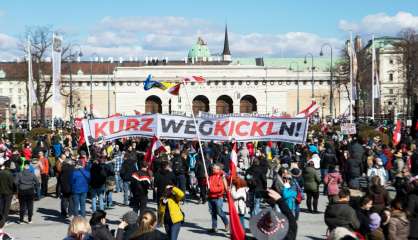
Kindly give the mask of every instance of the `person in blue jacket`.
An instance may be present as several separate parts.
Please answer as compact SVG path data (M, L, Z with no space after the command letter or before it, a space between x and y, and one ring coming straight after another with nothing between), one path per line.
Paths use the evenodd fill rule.
M77 162L75 169L72 174L71 178L72 198L74 205L74 215L77 216L81 215L81 216L85 217L86 201L87 196L87 192L89 191L90 176L90 172L83 168L81 163Z

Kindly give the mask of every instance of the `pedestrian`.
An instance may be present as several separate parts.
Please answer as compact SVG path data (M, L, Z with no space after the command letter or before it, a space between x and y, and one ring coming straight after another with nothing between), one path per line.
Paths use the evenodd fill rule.
M107 213L102 210L98 210L93 213L93 214L89 222L92 229L92 235L93 239L106 240L113 240L115 239L112 235L107 224L106 223L106 214ZM123 228L125 227L124 225Z
M225 213L223 210L223 197L226 191L227 187L227 183L223 172L218 164L214 164L212 167L212 173L209 177L209 186L208 200L209 210L211 214L212 226L213 227L209 230L212 234L217 232L217 215L219 215L225 226L225 231L229 232L229 223Z
M245 180L241 178L237 177L232 180L231 195L234 201L235 209L236 207L240 220L241 224L245 230L245 215L249 213L248 208L246 204L247 202L247 197L249 189Z
M116 239L119 240L125 240L132 239L133 236L134 238L134 233L138 231L138 222L139 218L137 213L133 211L129 211L122 216L122 223L121 223L124 228L118 228L116 235Z
M38 161L41 177L41 193L43 196L47 196L48 194L48 189L49 171L49 163L48 158L44 156L44 152L40 151L39 150L38 157Z
M369 168L367 172L367 175L371 181L371 179L373 176L377 176L380 178L380 182L382 186L385 186L387 181L388 181L388 174L386 170L383 166L383 162L380 158L376 158L375 161L375 163L372 168Z
M168 240L168 239L167 235L163 233L156 229L157 225L157 217L155 213L151 210L147 209L148 210L144 210L140 217L138 219L139 228L134 232L132 237L128 240Z
M91 235L91 227L88 221L83 217L79 216L75 216L71 221L68 227L67 236L64 240L93 240L93 238Z
M321 180L324 181L324 178L328 173L330 166L336 166L338 162L338 160L335 151L330 143L326 142L328 143L325 143L325 151L323 151L320 158ZM327 186L328 185L324 184L323 194L326 195L327 195Z
M337 201L337 198L340 187L340 184L342 184L343 180L341 175L334 165L329 165L328 173L325 175L323 180L324 184L327 188L327 193L329 202Z
M124 160L123 160L121 168L119 173L121 178L123 182L123 204L126 206L130 205L129 204L129 200L131 192L130 191L130 185L132 178L132 174L139 169L136 158L131 158L130 155L125 153L123 157Z
M123 162L124 153L121 151L119 145L115 145L115 147L112 154L113 157L115 178L115 193L122 192L123 192L123 180L121 179L120 172Z
M197 157L197 160L195 168L195 175L197 179L197 182L199 190L199 203L204 204L206 204L207 200L207 171L210 164L210 159L209 155L207 155L204 160L201 157ZM205 161L205 165L204 162L202 162Z
M370 184L371 184L368 191L368 195L372 197L373 203L372 211L375 212L380 213L384 210L386 206L388 206L390 202L390 198L388 193L387 191L381 183L381 178L378 176L373 176L371 179Z
M360 227L360 223L357 217L355 210L349 205L350 197L350 191L346 188L342 188L338 195L339 199L338 202L328 205L325 212L324 216L325 222L328 227L330 231L338 227L344 227L352 231L356 230Z
M66 158L66 159L62 164L62 170L60 175L61 193L61 216L64 218L72 217L74 210L72 195L71 179L74 168L73 160L70 158Z
M170 240L177 240L180 230L181 226L184 221L184 215L180 207L179 202L184 199L185 193L180 189L176 187L171 185L167 185L163 196L160 200L159 208L158 210L159 214L159 218L160 224L164 224L165 230Z
M11 161L9 160L5 162L0 167L0 216L2 216L2 220L6 222L7 222L10 208L13 196L13 195L16 191L16 186L14 177L10 170L10 165Z
M141 214L143 210L147 208L148 196L148 189L150 188L151 184L151 177L148 172L148 167L147 163L145 161L141 162L141 168L137 171L133 173L130 188L133 195L132 199L132 203L133 211L137 213L138 215L138 210Z
M59 198L61 195L61 179L62 165L65 160L66 160L66 155L64 154L58 155L60 156L55 158L58 158L56 162L55 163L55 168L54 170L56 178L56 198Z
M383 240L385 239L383 231L384 230L380 227L381 223L381 218L379 214L374 212L369 215L369 224L370 232L366 235L367 239L372 240Z
M356 214L360 224L358 231L362 236L366 236L370 231L369 222L370 224L369 214L370 216L370 210L372 206L373 202L372 198L371 197L366 195L360 200L359 206L356 210Z
M245 181L246 180L249 188L251 200L250 198L250 211L252 217L260 212L260 205L263 198L263 193L267 188L267 179L265 169L261 165L258 157L253 160L252 166L247 170L245 177Z
M399 199L395 199L391 204L392 209L391 212L391 216L389 221L388 234L389 232L388 239L389 240L407 240L409 235L410 229L410 224L407 215L406 211L403 209L402 205L402 201Z
M106 185L105 198L105 205L106 209L109 209L113 207L113 200L112 195L113 197L113 191L115 191L116 187L115 175L114 168L114 164L111 162L107 162L104 166L106 174L106 180L105 187Z
M32 223L33 210L34 204L33 204L37 187L39 186L39 182L34 173L30 172L29 168L30 162L26 161L24 166L24 170L18 174L15 181L17 186L19 203L19 212L20 214L19 223L24 223L24 217L27 210L28 216L28 223Z
M186 192L186 176L185 176L187 168L187 162L186 164L187 158L187 152L181 152L181 155L179 149L175 149L174 152L173 158L172 160L173 166L172 168L174 173L176 177L176 186L177 186L184 192Z
M157 172L155 173L154 182L154 186L156 189L156 199L158 204L159 204L164 192L166 191L166 186L171 185L175 185L176 183L176 178L174 174L171 169L170 165L168 161L163 161L161 164L161 169Z
M411 182L411 188L412 188L408 196L408 202L406 210L409 213L410 227L411 225L409 237L411 239L418 239L418 228L415 226L418 226L418 179L415 175L415 177Z
M74 216L80 216L85 217L86 213L85 214L86 204L87 194L89 190L89 185L91 177L90 176L90 172L83 168L81 162L78 162L75 167L75 169L72 173L71 179L72 197L73 204L74 208Z
M319 191L320 177L318 173L314 167L314 163L311 159L310 161L309 159L307 167L305 168L303 172L304 184L304 190L307 196L306 203L309 212L312 213L318 213L318 207Z
M106 188L105 187L107 174L106 171L104 164L100 158L100 160L96 158L94 160L90 170L91 179L90 183L92 194L92 211L96 213L97 207L97 200L99 203L99 210L104 210L104 196Z

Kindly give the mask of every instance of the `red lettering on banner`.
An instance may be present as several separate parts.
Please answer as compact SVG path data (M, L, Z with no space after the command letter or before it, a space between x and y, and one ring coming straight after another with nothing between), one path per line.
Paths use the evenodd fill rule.
M142 121L143 125L140 127L140 131L148 132L152 132L153 130L150 128L149 127L153 122L153 118L144 118L146 119L142 119Z
M264 136L264 131L263 133L262 127L268 123L264 121L259 123L258 125L256 121L254 121L252 126L250 136L255 136L256 132L257 132L259 136Z
M217 133L220 132L220 135L225 136L227 135L225 129L226 126L228 125L229 121L222 122L224 123L222 124L221 125L220 121L216 121L214 133L215 136L219 134Z
M242 132L241 129L242 126L249 126L251 125L250 122L246 121L241 121L236 124L236 129L235 131L238 136L244 136L248 135L248 131L246 132Z
M139 130L138 127L140 122L137 119L133 118L129 118L128 120L127 118L127 122L126 126L127 125L125 130L134 130L138 131Z
M114 127L115 123L115 121L111 120L109 122L109 132L111 135L115 133Z
M233 132L234 132L235 122L236 121L231 121L231 124L229 130L228 136L232 136Z
M119 121L119 125L118 132L122 132L124 130L124 126L125 120L124 119L120 119Z
M99 123L95 123L95 138L98 138L100 136L106 136L106 134L104 130L104 129L106 126L108 122L104 121L106 122Z
M277 131L273 132L272 129L273 131L274 122L269 122L268 125L266 132L266 134L267 136L272 135L277 135L278 133Z

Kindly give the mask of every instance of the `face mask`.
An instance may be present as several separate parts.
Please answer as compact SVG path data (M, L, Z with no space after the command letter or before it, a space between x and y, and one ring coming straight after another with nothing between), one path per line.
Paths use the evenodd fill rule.
M284 187L286 188L290 188L290 183L284 183Z

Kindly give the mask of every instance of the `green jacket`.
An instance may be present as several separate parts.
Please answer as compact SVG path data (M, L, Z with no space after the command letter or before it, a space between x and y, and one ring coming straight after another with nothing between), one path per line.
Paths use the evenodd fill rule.
M6 170L0 170L0 194L11 195L16 192L16 187L13 175L12 174L9 169L4 169Z
M320 177L316 170L312 167L306 167L304 171L303 172L304 186L304 190L310 192L317 192L319 191Z

